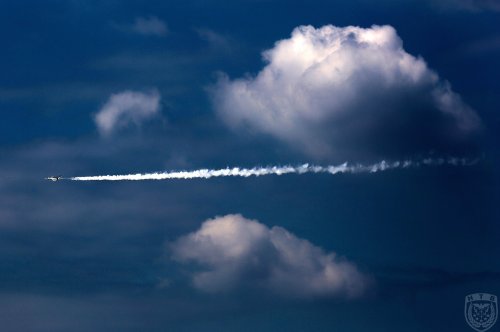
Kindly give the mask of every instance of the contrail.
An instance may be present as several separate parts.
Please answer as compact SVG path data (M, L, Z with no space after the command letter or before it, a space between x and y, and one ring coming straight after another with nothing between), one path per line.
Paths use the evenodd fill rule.
M140 174L112 175L84 176L65 178L61 179L76 181L130 181L153 180L184 179L207 179L215 177L245 177L271 175L317 173L337 174L344 173L373 173L396 169L415 168L425 166L437 166L441 165L464 166L469 166L477 163L479 159L455 158L428 158L417 161L413 160L395 161L391 162L383 161L373 164L366 165L362 164L350 164L346 162L338 165L323 166L311 165L306 163L298 166L271 166L265 167L243 168L236 167L232 168L216 169L201 169L189 171L171 171Z

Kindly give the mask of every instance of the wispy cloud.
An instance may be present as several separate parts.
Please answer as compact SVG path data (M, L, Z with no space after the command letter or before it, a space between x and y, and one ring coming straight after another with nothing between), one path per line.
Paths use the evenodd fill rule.
M154 16L148 17L140 17L136 18L132 26L132 30L140 34L147 35L160 36L164 36L168 33L168 29L166 23L160 19Z
M500 35L497 34L486 38L473 41L466 44L459 48L457 51L462 53L466 55L473 56L496 53L500 51Z
M151 118L159 113L160 107L160 96L158 91L154 90L148 93L133 91L126 91L112 95L100 110L93 118L101 135L106 136L110 135L118 128L127 126L131 123L139 125L144 121Z
M431 0L432 4L438 7L443 9L462 10L473 12L491 11L500 12L500 2L497 0Z
M151 36L162 37L167 35L169 31L167 24L162 20L155 16L150 16L146 17L138 17L134 19L133 23L126 24L112 23L112 25L115 29L123 31L130 32L146 36Z
M194 30L198 33L200 38L207 42L211 49L223 52L227 52L231 49L231 45L235 43L228 37L213 30L206 28L198 28Z

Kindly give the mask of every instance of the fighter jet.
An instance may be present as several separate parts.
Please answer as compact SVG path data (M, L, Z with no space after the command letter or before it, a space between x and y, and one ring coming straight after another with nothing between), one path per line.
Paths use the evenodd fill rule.
M51 176L44 179L49 180L56 182L54 181L57 181L61 179L61 176Z

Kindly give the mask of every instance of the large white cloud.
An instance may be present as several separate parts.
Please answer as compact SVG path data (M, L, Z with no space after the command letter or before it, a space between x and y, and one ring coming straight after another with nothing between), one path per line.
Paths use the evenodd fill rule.
M193 273L193 285L201 290L209 292L218 292L241 288L262 288L282 295L294 297L317 297L342 296L353 297L362 295L370 281L353 264L339 257L334 253L326 253L320 248L303 239L299 238L280 227L269 228L255 220L249 220L236 213L236 215L228 215L205 221L199 230L182 237L170 245L174 259L183 262L195 262L201 266L203 270Z
M213 91L214 105L219 115L228 125L237 130L246 126L276 137L304 151L307 155L321 157L342 157L360 155L372 155L409 154L434 150L447 150L466 145L480 126L480 120L474 111L461 100L460 96L452 91L449 84L428 68L424 60L407 53L402 47L402 42L392 26L373 26L367 29L351 26L342 28L329 25L318 29L311 26L301 26L293 30L291 37L277 42L273 48L264 52L263 56L267 64L256 76L231 80L226 76L222 76Z
M111 95L109 99L95 116L94 119L100 133L105 136L112 134L117 129L128 125L131 123L138 125L144 121L153 117L159 113L160 107L160 94L155 90L148 93L133 91L126 91Z

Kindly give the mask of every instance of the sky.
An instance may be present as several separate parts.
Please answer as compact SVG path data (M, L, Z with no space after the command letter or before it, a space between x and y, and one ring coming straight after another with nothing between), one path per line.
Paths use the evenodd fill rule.
M470 331L464 317L464 296L478 292L500 295L500 153L500 96L497 80L500 74L500 5L494 0L327 1L323 0L160 1L26 0L0 2L0 113L0 323L3 331ZM313 165L372 165L382 162L420 162L418 167L396 168L378 172L283 174L254 177L228 177L134 181L46 181L46 176L76 177L231 168ZM423 160L468 161L424 164Z

